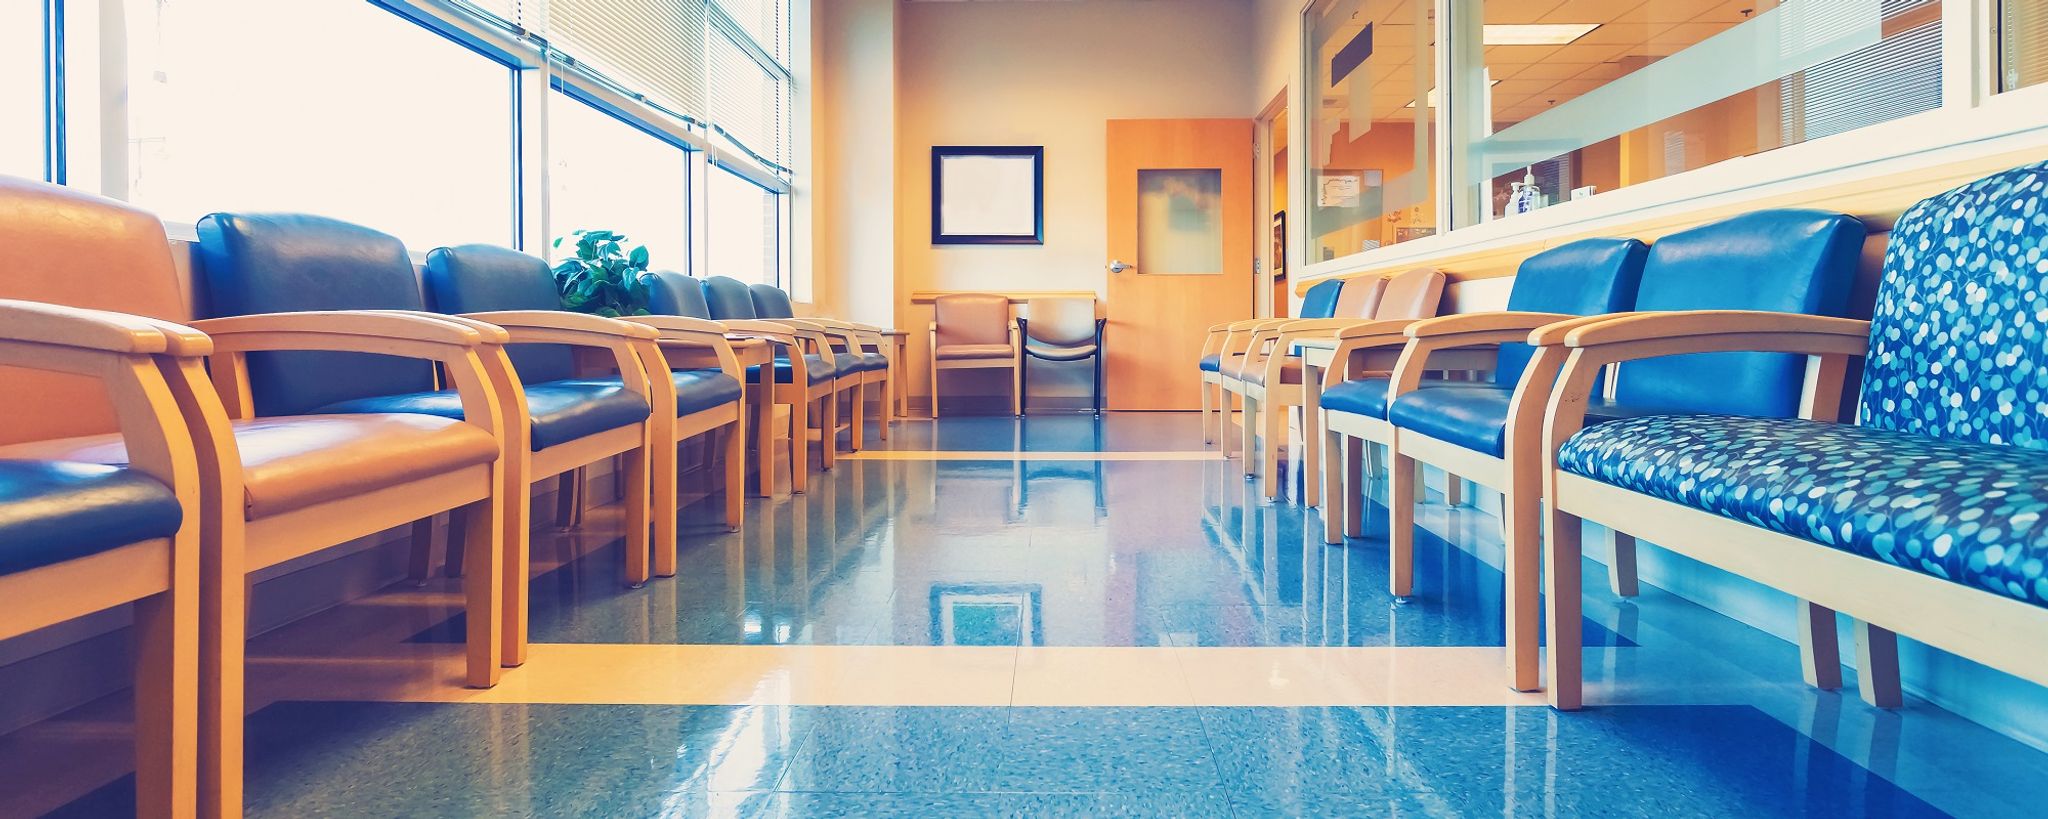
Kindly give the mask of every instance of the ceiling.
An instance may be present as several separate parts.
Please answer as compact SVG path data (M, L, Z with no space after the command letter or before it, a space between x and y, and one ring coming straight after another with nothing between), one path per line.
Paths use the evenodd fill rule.
M1662 57L1668 56L1779 4L1777 0L1484 0L1484 24L1599 23L1599 27L1566 45L1485 46L1484 61L1493 82L1493 114L1496 124L1521 121ZM1339 0L1331 9L1347 19L1332 22L1333 33L1319 46L1318 63L1325 71L1331 57L1369 22L1373 25L1373 51L1367 61L1325 95L1325 106L1349 107L1353 82L1371 82L1371 118L1382 121L1411 119L1416 109L1406 107L1418 97L1414 65L1418 49L1429 63L1434 32L1429 0Z

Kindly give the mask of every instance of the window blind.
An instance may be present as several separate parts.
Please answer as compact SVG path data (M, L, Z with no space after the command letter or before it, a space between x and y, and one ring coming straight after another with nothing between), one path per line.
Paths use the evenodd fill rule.
M1892 34L1879 41L1781 80L1781 133L1785 144L1815 139L1854 130L1940 107L1941 101L1941 25L1939 18ZM1928 4L1934 0L1882 0L1883 15L1888 19Z
M2000 16L2000 35L2002 91L2048 82L2048 6L2034 0L2002 0Z
M547 0L545 34L551 45L579 63L586 64L665 107L689 117L704 118L706 111L704 52L706 16L702 0ZM493 0L502 3L522 0Z
M727 32L715 28L708 34L710 75L709 108L710 119L731 142L780 166L788 160L787 137L788 88L782 76L761 64Z

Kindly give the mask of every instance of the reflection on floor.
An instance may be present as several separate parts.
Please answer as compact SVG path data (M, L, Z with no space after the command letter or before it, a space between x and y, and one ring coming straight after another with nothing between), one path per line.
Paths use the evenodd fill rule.
M1110 415L905 421L882 456L844 460L805 494L751 502L746 532L725 535L703 505L686 509L680 575L631 591L619 584L615 510L595 509L579 532L537 531L532 660L491 692L460 689L456 581L406 585L259 637L251 646L248 810L252 816L1372 815L2025 816L2048 780L2048 755L1917 700L1891 714L1802 686L1792 646L1653 588L1631 603L1588 594L1589 710L1562 715L1502 685L1498 522L1480 511L1430 504L1423 510L1415 597L1387 596L1384 534L1332 548L1319 543L1320 518L1288 500L1264 504L1233 462L1203 456L1194 415ZM123 708L104 702L0 739L1 815L115 816L128 809Z

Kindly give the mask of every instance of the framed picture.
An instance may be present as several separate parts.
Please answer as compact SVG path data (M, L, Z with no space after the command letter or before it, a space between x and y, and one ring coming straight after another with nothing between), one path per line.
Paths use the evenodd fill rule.
M1043 214L1044 152L1043 146L939 146L932 148L932 242L936 245L963 244L1043 244Z

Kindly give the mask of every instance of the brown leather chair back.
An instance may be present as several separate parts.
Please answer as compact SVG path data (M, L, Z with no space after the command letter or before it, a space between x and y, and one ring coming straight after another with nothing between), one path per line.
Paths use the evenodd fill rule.
M1384 276L1368 279L1354 279L1346 281L1338 297L1332 318L1374 319L1378 307L1384 297L1388 279Z
M156 216L127 204L64 187L0 175L0 297L128 313L181 322L191 320L190 296L177 269L161 222ZM111 405L99 381L76 375L0 367L0 444L111 432L118 428Z
M1011 311L1008 297L998 294L950 294L937 297L934 301L935 322L937 326L937 344L941 346L960 345L1006 345L1010 343Z
M1445 274L1432 268L1418 268L1387 277L1384 292L1372 317L1376 320L1435 318L1441 305L1445 283Z

